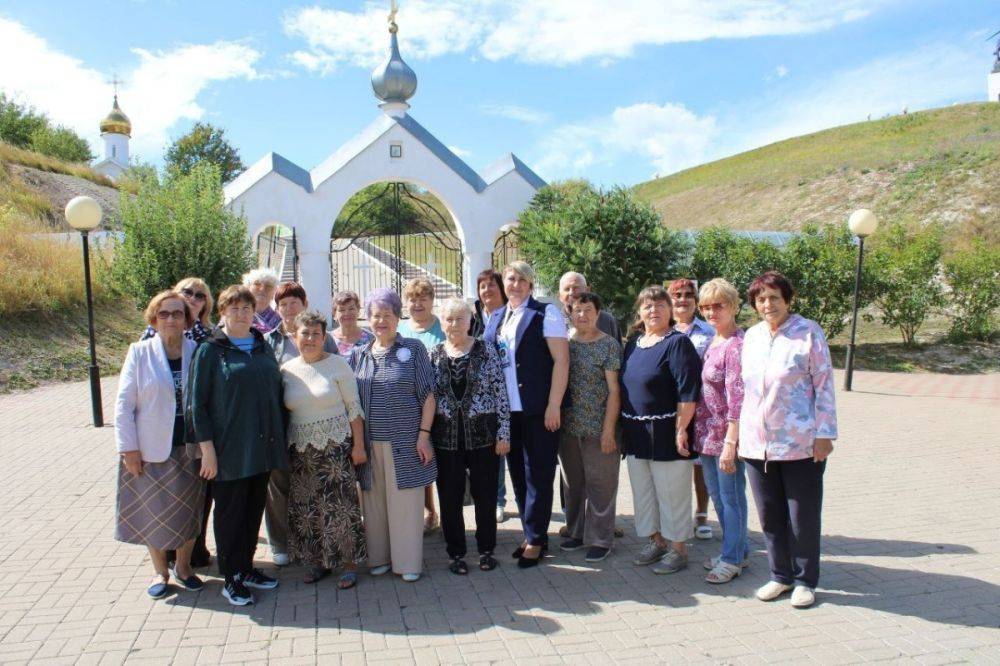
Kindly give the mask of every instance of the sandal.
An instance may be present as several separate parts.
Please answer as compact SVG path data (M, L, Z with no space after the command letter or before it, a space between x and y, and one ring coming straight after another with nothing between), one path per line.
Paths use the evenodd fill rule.
M460 557L456 557L451 560L449 567L449 569L453 574L460 575L465 575L469 572L467 563Z
M734 565L720 560L708 574L705 579L706 582L713 584L722 584L730 582L733 578L737 577L741 574L742 570L741 566Z
M482 571L490 571L494 569L498 566L498 562L493 556L491 552L480 554L479 563L479 569Z
M331 573L331 570L323 567L313 567L306 575L303 580L304 583L309 584L314 584L326 577Z
M349 571L344 573L339 577L337 587L341 590L346 590L355 587L358 580L358 576L356 572L352 571Z

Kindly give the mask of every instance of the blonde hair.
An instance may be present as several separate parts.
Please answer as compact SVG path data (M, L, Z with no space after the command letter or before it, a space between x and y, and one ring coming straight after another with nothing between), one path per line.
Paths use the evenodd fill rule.
M699 301L703 303L706 299L711 300L720 300L729 304L733 309L735 314L739 311L741 303L741 299L738 291L732 284L723 278L714 278L701 286L699 290Z
M446 300L441 306L440 314L442 318L446 318L453 314L460 313L467 317L471 320L472 315L472 311L468 302L461 298L453 297Z
M435 296L434 287L430 280L418 277L410 279L405 285L403 289L403 298L414 298L424 296L428 296L433 300Z
M187 277L182 279L175 285L174 290L178 292L186 288L200 291L205 294L205 302L200 314L197 318L205 328L211 328L210 315L213 309L214 301L211 290L207 284L203 279L196 277Z
M243 275L242 280L243 286L249 287L258 281L272 288L276 288L279 282L279 277L276 271L269 267L261 267L252 270Z
M173 290L166 290L160 292L153 297L145 309L144 316L148 324L154 328L157 328L157 314L162 304L167 300L176 299L180 301L184 309L185 315L185 329L192 328L194 321L190 308L183 297L177 292Z
M529 282L534 287L536 280L536 275L534 269L526 262L520 260L516 260L507 264L502 271L504 278L509 272L513 272Z

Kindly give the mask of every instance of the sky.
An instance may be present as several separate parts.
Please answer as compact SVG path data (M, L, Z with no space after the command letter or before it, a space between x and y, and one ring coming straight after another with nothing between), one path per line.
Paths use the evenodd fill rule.
M401 53L419 79L410 114L476 170L512 151L547 180L584 177L604 187L633 184L793 136L892 114L986 99L986 77L993 63L991 34L1000 29L1000 4L991 0L400 0L397 18ZM0 0L0 90L88 138L97 156L104 156L97 124L112 106L112 78L121 78L120 104L133 123L132 154L160 166L165 148L198 121L221 125L248 165L274 150L308 170L368 125L380 112L370 86L370 71L386 57L388 0L296 3L229 0L71 0Z

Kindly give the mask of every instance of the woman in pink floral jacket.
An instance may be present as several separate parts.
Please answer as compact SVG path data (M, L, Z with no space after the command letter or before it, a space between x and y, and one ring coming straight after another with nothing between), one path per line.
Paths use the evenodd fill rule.
M831 454L837 430L832 364L825 336L817 323L790 312L793 295L792 285L781 273L767 272L750 284L749 301L764 320L748 330L743 343L742 372L745 393L739 426L739 454L748 463L748 475L766 542L772 579L756 592L759 600L772 601L793 588L792 606L807 607L814 603L819 574L822 481L827 457Z

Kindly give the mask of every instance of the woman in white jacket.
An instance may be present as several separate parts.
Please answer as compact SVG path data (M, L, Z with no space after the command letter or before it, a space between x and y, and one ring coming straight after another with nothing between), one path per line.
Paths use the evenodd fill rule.
M184 441L184 398L188 367L196 345L182 333L194 323L191 313L180 293L165 291L155 296L146 308L146 319L156 330L157 336L131 345L120 374L115 412L116 444L121 458L119 466L115 539L148 547L156 575L146 592L158 600L167 594L170 575L186 590L200 590L203 582L191 571L190 560L195 538L200 533L206 481L216 476L215 450L202 451L201 464L187 451ZM166 550L177 550L174 569L168 569Z

